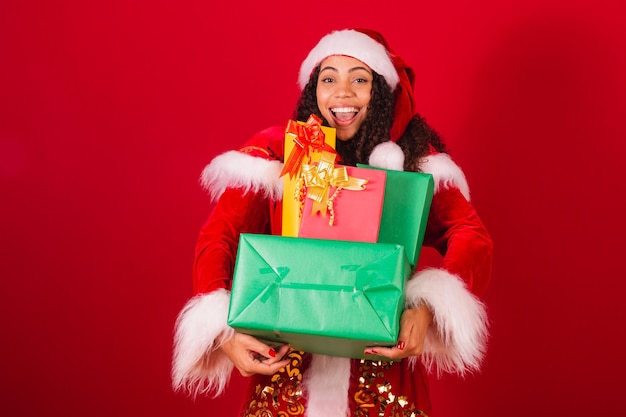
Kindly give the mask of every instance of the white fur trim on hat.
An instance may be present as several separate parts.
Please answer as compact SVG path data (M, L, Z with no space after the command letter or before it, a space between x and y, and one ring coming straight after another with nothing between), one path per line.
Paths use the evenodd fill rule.
M453 186L459 189L463 196L470 202L470 190L465 176L462 170L451 158L447 153L436 153L423 158L420 162L420 167L423 172L433 175L434 185L434 192L437 193L440 186L447 188Z
M399 145L392 141L388 141L376 145L369 157L369 165L381 168L392 170L403 171L405 155Z
M350 375L350 359L314 354L309 368L303 378L303 392L307 400L306 417L344 417L348 415L349 408L348 402Z
M486 348L486 342L488 334L488 326L486 310L482 302L468 290L461 278L443 269L429 268L415 274L406 284L406 298L407 308L427 304L434 315L434 325L429 328L424 343L424 351L421 357L424 364L429 371L436 367L438 373L445 372L457 373L462 375L469 371L479 370ZM414 362L416 358L410 358Z
M238 188L243 188L244 192L251 191L255 192L262 191L272 199L277 200L282 198L283 181L280 177L283 165L280 161L272 161L250 155L237 151L227 151L213 159L204 169L200 178L201 185L208 191L213 199L218 199L227 187Z
M196 296L189 301L180 312L175 325L174 345L172 367L172 383L174 390L184 390L195 396L200 393L212 393L217 396L223 392L232 372L234 365L226 355L217 350L222 343L232 337L234 330L226 324L230 297L230 292L222 289L213 292Z
M369 66L373 70L384 77L388 85L389 85L393 91L399 82L399 76L384 46L366 34L353 30L342 30L332 32L323 37L319 42L309 53L307 57L303 62L300 69L298 82L301 89L305 87L308 82L314 68L323 60L327 57L334 55L345 55L355 58Z

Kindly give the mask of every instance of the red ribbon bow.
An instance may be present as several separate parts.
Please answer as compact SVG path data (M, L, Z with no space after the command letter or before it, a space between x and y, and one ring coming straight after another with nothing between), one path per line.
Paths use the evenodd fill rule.
M325 142L325 136L321 128L321 119L317 116L312 114L304 125L293 120L288 121L285 131L286 135L293 136L293 140L295 145L286 161L280 175L281 177L288 173L290 178L292 178L297 175L306 156L310 163L310 152L313 151L317 152L328 151L337 155L338 160L340 160L339 156L335 150Z

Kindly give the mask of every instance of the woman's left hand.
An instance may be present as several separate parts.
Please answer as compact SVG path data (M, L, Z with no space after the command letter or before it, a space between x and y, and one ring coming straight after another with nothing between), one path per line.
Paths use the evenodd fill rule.
M387 357L391 359L398 359L407 357L420 355L423 351L423 345L427 331L433 320L433 315L427 305L421 305L421 306L405 310L401 316L399 336L397 345L391 348L378 346L365 348L364 353Z

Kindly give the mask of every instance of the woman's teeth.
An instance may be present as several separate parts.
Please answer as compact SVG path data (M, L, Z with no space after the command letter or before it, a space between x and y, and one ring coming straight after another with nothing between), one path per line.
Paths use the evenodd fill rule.
M331 109L331 111L336 118L341 119L349 119L355 116L355 114L359 111L357 108L351 107L343 107L339 108L335 108Z

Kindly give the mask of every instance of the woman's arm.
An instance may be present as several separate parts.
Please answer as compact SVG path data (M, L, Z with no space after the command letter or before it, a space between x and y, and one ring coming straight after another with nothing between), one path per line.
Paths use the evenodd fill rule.
M478 296L491 280L492 241L484 226L469 200L469 189L462 170L445 154L434 153L423 159L422 171L434 175L435 189L423 245L435 247L443 257L441 267L416 271L406 284L406 310L402 317L398 347L380 350L382 354L393 358L410 357L413 362L419 354L427 367L439 371L462 373L478 369L486 350L487 328L486 309Z
M174 389L184 389L195 395L201 392L211 392L217 395L223 391L234 365L222 348L234 337L234 330L227 325L231 283L240 233L267 233L270 225L270 204L281 197L283 183L278 179L283 164L274 158L270 146L263 146L264 142L271 143L270 139L279 137L280 129L264 131L257 135L240 151L230 151L216 157L203 171L202 182L216 202L209 218L202 228L197 241L193 275L194 297L188 301L178 316L175 328L172 376ZM271 350L269 346L262 349L257 347L262 354Z

